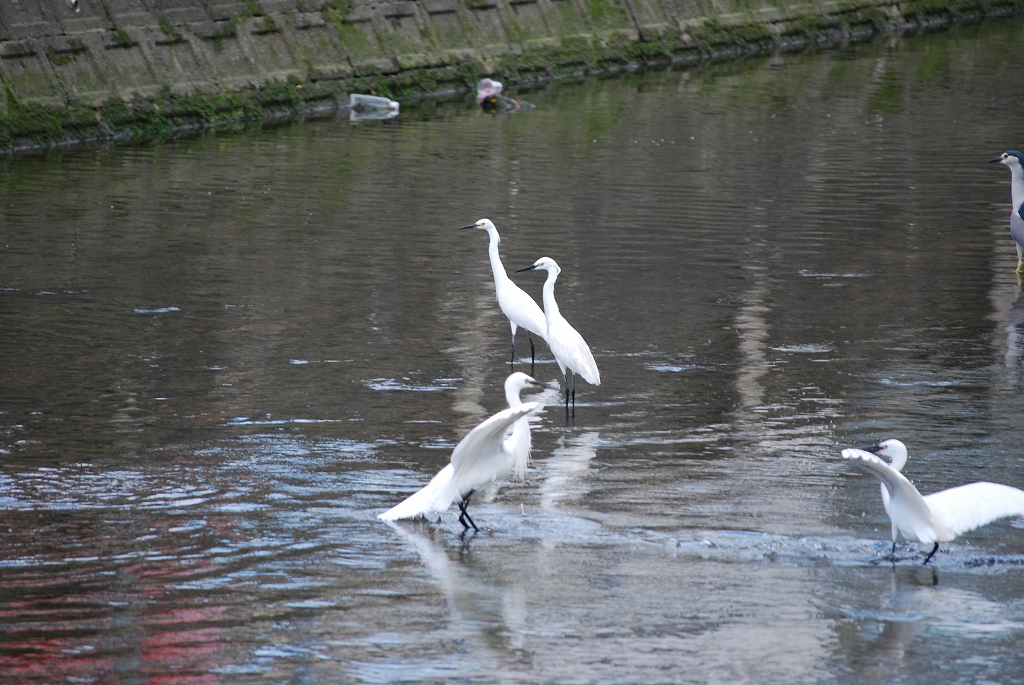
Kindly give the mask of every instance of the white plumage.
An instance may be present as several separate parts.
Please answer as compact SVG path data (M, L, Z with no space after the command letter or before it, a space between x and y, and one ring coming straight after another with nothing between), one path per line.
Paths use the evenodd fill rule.
M524 481L532 447L532 437L529 422L529 416L525 416L515 422L512 426L511 432L506 432L506 437L503 443L504 450L512 456L511 473L517 480ZM521 391L528 387L533 386L557 390L557 386L552 387L536 380L524 373L517 372L510 375L506 380L504 385L507 402L510 408L516 408L524 404L521 398Z
M561 268L552 258L543 257L530 266L517 270L517 272L538 269L546 270L548 274L543 290L544 313L547 325L547 342L561 370L566 389L566 404L569 400L569 382L566 373L567 368L574 373L572 397L574 404L575 394L575 375L579 373L589 384L600 386L600 373L590 349L583 337L575 330L561 314L554 297L554 285Z
M924 563L928 562L937 550L940 542L951 541L961 534L1005 517L1024 516L1024 491L1009 486L985 482L977 482L948 489L923 497L916 488L901 472L908 458L907 448L900 440L888 439L870 448L874 453L856 448L842 450L842 457L868 470L880 480L883 505L890 519L894 553L897 533L902 534L905 539L935 544ZM876 455L888 456L892 464L887 464Z
M459 228L464 229L475 228L487 231L489 238L488 253L495 285L496 297L500 308L510 322L512 337L512 361L515 362L515 338L518 328L522 327L527 330L531 348L531 356L535 362L535 344L530 334L535 334L547 340L547 326L545 314L533 299L510 279L500 259L498 247L500 238L495 226L489 219L482 219L473 224Z
M378 515L381 520L390 521L420 517L438 516L450 507L455 498L455 491L452 486L454 471L453 465L449 463L431 479L427 485L389 510Z
M505 380L506 398L510 407L494 415L474 428L453 450L450 462L426 486L378 517L384 521L439 515L448 509L454 501L459 504L460 519L464 527L476 526L466 511L470 498L474 492L511 473L520 478L524 477L530 454L531 440L528 415L542 406L536 402L523 403L520 398L520 391L528 386L550 387L518 371Z

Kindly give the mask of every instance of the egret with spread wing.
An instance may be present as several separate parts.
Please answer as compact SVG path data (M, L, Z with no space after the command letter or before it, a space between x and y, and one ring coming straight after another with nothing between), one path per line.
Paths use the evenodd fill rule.
M459 520L467 530L470 526L479 530L466 510L473 493L510 473L521 479L525 474L531 447L529 415L541 406L538 402L523 403L520 398L521 389L532 386L555 389L518 371L505 380L506 397L510 407L494 415L474 428L454 449L449 463L423 488L389 510L379 515L380 519L387 521L425 516L439 515L456 502L460 510Z
M1005 517L1024 516L1024 491L1009 486L985 482L977 482L948 489L923 497L916 488L901 472L908 458L907 448L900 440L888 439L866 449L850 448L842 450L842 456L869 471L880 480L883 505L890 519L894 556L897 533L902 534L905 539L935 544L923 563L928 562L937 551L940 542L951 541L961 534ZM890 457L891 464L886 464L878 455Z

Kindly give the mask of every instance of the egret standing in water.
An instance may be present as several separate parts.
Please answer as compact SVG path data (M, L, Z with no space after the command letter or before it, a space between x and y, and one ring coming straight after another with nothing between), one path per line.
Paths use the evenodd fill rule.
M512 334L512 363L515 363L515 337L519 326L527 330L531 348L531 361L535 365L535 345L531 333L547 340L547 326L544 313L532 298L509 278L499 256L498 246L501 240L494 225L489 219L482 219L473 224L460 227L462 230L474 228L484 230L489 234L489 259L495 284L496 296L500 308L509 320Z
M903 442L895 439L889 439L865 448L850 448L842 450L842 457L868 470L880 480L883 505L891 521L892 551L894 561L897 533L901 533L905 539L935 544L923 563L928 562L937 551L941 542L951 541L961 534L1005 517L1024 516L1024 491L1009 486L984 482L977 482L948 489L923 497L916 488L901 472L909 455ZM878 455L890 457L891 464L886 464Z
M990 163L1001 163L1009 167L1011 174L1011 200L1010 231L1015 243L1018 256L1018 264L1015 272L1019 275L1024 271L1024 154L1015 150L1010 150L990 160Z
M547 325L547 342L554 355L562 373L566 391L566 408L569 403L569 381L565 371L569 369L573 373L572 390L572 402L574 408L575 400L575 378L578 373L589 383L596 386L600 386L600 373L590 349L581 335L561 315L554 297L554 287L560 268L552 258L544 257L529 266L516 270L520 272L537 269L547 270L548 275L543 288L544 313Z
M387 521L442 514L455 501L460 509L459 521L467 529L479 530L467 511L471 496L478 490L512 473L521 480L525 475L531 448L531 438L528 416L542 405L536 402L522 403L520 396L521 390L532 386L550 389L558 389L534 379L522 372L510 374L504 384L509 408L497 413L474 428L453 450L450 464L444 467L426 486L377 518ZM511 434L505 437L511 425Z

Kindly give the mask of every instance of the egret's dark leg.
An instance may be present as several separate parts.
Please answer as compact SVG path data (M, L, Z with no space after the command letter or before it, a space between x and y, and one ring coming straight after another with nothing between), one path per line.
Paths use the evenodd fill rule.
M565 372L563 370L563 381L565 384L565 412L566 424L568 427L570 415L569 404L569 391L568 378Z
M459 521L464 527L467 531L471 524L474 530L478 530L475 524L469 516L463 503L459 503L460 512ZM467 525L467 519L469 522Z
M474 491L470 491L458 504L461 513L460 514L459 521L467 530L471 525L474 531L479 531L479 529L468 513L467 508L471 497Z
M514 366L515 358L515 337L513 333L512 340L511 355L511 359L510 363Z
M939 543L935 542L933 548L930 553L926 557L922 565L927 565L930 560L934 554L938 551L939 547Z
M528 338L530 342L531 352L531 372L533 371L533 367L535 364L535 344L533 340L532 341L532 336L528 329Z
M572 375L572 389L571 396L572 398L571 403L572 407L571 412L573 419L575 415L575 385L576 373L573 371L569 371ZM569 392L567 383L567 394Z

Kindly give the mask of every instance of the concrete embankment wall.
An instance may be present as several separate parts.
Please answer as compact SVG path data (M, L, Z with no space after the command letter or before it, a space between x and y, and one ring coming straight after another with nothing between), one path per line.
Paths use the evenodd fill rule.
M485 74L517 82L637 64L699 59L729 51L746 52L872 33L897 27L947 23L961 18L1010 13L1024 8L1024 0L813 0L207 0L0 0L0 149L136 133L302 112L344 103L351 91L399 96L464 88Z

